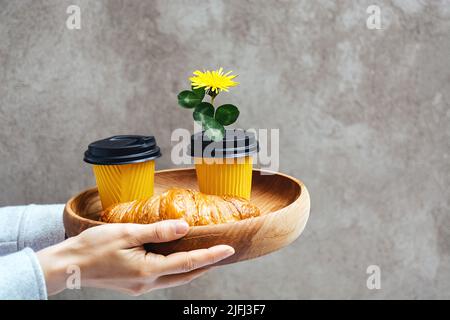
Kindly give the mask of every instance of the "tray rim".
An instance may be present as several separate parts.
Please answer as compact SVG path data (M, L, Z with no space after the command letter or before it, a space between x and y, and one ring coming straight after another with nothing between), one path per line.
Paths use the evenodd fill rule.
M237 221L225 223L200 226L190 226L188 234L183 238L188 239L190 236L195 237L197 232L202 233L207 230L210 234L215 229L219 232L226 226L244 224L251 220L261 220L286 210L290 207L295 205L300 202L308 201L308 215L307 219L309 219L310 211L310 198L308 190L302 181L284 173L264 169L254 168L252 171L269 173L269 174L282 176L296 183L300 188L300 193L296 199L288 205L279 209L259 216ZM108 223L90 219L81 216L75 213L71 206L75 199L85 193L94 191L97 192L97 185L86 189L78 193L69 199L65 205L64 211L75 219L89 223L98 226L103 225ZM188 171L195 170L195 167L186 167L184 168L164 169L155 171L155 175L159 173L179 171Z

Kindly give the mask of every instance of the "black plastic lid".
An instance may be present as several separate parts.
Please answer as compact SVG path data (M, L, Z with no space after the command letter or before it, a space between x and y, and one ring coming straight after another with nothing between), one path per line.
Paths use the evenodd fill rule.
M157 158L161 156L160 148L156 144L155 136L125 135L118 135L90 143L87 150L84 155L84 161L88 163L102 165L109 165L126 164L143 162Z
M190 156L201 158L235 158L242 157L257 153L259 150L259 145L255 135L253 132L248 132L241 129L227 129L223 140L216 142L212 141L204 132L199 132L191 136L191 143L188 149L190 150Z

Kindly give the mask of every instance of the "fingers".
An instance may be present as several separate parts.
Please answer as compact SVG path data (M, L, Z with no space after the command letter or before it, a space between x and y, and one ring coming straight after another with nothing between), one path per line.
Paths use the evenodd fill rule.
M189 229L189 225L183 220L167 220L151 224L123 224L122 237L130 246L139 246L148 243L156 243L173 241L182 237L186 234Z
M138 296L146 293L153 290L166 288L183 285L188 283L201 276L212 268L200 268L187 273L172 275L168 275L160 277L154 281L147 282L147 281L141 279L138 281L134 281L130 280L126 281L114 279L115 280L104 280L100 282L95 284L94 287L99 288L110 289L119 291L132 296Z
M171 254L167 256L153 255L149 255L150 258L148 262L156 272L163 275L183 273L189 272L196 269L215 264L215 263L228 257L234 254L234 250L232 247L225 245L219 245L206 249L200 249L187 252L182 252Z
M185 273L171 275L167 275L160 277L156 280L154 284L153 289L159 289L173 287L183 285L188 283L201 276L211 269L207 267L208 268L202 268L198 269Z

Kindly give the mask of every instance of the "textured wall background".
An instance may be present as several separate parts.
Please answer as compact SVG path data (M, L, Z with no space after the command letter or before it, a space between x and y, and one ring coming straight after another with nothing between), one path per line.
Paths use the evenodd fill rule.
M177 107L176 94L188 85L187 79L193 69L223 66L238 73L240 85L226 98L241 107L240 127L281 128L281 171L301 178L309 188L312 198L312 213L304 234L293 245L269 256L215 270L190 285L148 294L143 299L172 298L450 298L450 1L172 1L62 1L0 0L0 205L65 202L69 196L94 183L90 168L82 162L82 153L90 141L114 134L155 134L165 146L159 168L171 168L169 139L173 129L180 127L191 129L190 113ZM61 293L57 298L128 298L119 294L101 290L85 289ZM68 30L65 25L66 9L71 3L81 6L82 30ZM382 273L382 290L366 289L366 267L371 264L380 265ZM366 9L371 3L381 6L382 30L368 30Z

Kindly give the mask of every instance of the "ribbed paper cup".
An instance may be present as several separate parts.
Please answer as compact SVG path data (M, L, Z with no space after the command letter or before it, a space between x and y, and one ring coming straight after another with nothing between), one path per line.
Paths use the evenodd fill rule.
M135 164L111 165L94 165L93 168L100 197L103 208L107 208L113 204L148 198L152 196L154 191L154 180L155 162L153 160Z
M90 144L85 154L84 160L89 163L93 164L93 171L95 176L102 207L105 209L114 204L119 203L144 199L152 196L154 191L155 158L162 156L153 136L145 136L127 135L125 136L115 136L94 142Z
M233 130L227 130L223 141L214 142L202 133L195 134L191 138L191 155L194 159L199 189L202 193L217 195L227 195L238 196L246 199L250 199L251 193L253 159L252 155L258 151L258 144L254 134L241 130L235 129Z
M202 193L217 195L232 195L242 197L246 199L250 199L252 182L252 172L253 160L251 156L240 158L232 158L230 163L205 163L202 158L195 158L195 165L199 189Z

